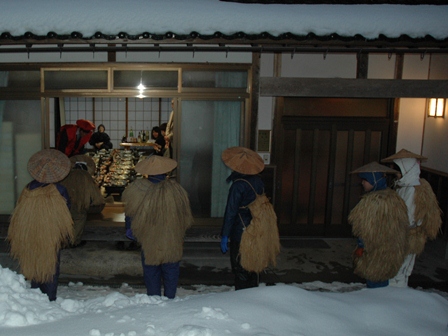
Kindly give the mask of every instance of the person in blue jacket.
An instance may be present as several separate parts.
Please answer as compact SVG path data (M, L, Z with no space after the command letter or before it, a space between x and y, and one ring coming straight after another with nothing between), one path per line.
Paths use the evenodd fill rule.
M69 195L65 187L57 182L62 180L69 174L71 167L70 159L63 153L54 149L45 149L36 153L29 159L27 167L30 174L34 179L23 189L12 215L8 231L8 239L10 243L12 257L18 260L22 272L26 279L31 281L31 288L38 288L52 301L56 300L60 265L60 249L73 240L73 223L70 212L70 202Z
M264 163L260 156L255 152L247 148L241 147L231 147L223 151L222 155L222 159L225 165L233 170L226 181L232 184L229 190L221 233L221 251L225 254L228 250L230 245L230 258L232 271L235 278L234 282L235 290L257 287L259 283L258 273L245 270L241 265L239 253L241 240L244 228L250 225L252 217L250 211L247 206L255 200L256 194L262 194L264 189L264 185L261 178L258 174L264 170Z
M175 298L180 271L180 262L183 252L183 243L186 230L193 224L193 218L187 193L174 179L168 178L167 174L177 167L177 162L172 159L156 155L153 155L141 161L135 166L135 171L148 177L136 180L129 185L123 193L122 199L125 203L125 211L127 231L126 236L131 239L135 239L141 246L142 250L141 254L144 280L148 296L161 296L163 287L165 296L171 299Z

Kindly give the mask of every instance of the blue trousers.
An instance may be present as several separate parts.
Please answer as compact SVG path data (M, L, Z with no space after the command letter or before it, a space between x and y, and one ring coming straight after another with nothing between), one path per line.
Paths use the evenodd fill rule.
M164 292L164 296L165 296L171 299L175 298L178 282L180 271L180 262L170 263L166 263L158 265L146 265L144 255L142 251L142 263L144 280L147 291L147 295L152 296L154 295L161 296L161 292L162 282L163 281Z
M378 288L385 287L389 285L389 280L382 281L376 282L368 280L366 280L367 289L368 288Z
M55 301L57 297L58 277L59 279L60 269L60 252L58 252L58 257L54 275L53 276L52 280L49 282L43 283L37 282L33 280L31 282L31 288L38 288L40 289L42 293L47 294L48 297L50 301Z

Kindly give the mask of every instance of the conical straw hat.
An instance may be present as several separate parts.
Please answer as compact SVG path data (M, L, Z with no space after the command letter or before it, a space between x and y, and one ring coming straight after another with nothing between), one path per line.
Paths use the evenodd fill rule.
M44 149L32 155L27 164L27 168L31 176L36 180L42 183L53 183L58 182L62 180L67 176L70 171L71 167L71 163L69 158L63 153L55 149Z
M244 147L230 147L222 152L222 159L226 166L233 170L242 174L250 175L254 175L259 173L264 170L265 166L263 161L261 157L254 151Z
M171 171L178 166L175 160L169 158L156 155L152 155L152 156L137 163L135 167L135 171L141 174L146 175L157 175L167 173Z
M400 173L396 170L388 167L384 165L379 164L379 163L375 161L368 164L358 168L350 173L353 174L358 173L373 172L371 173L379 172L395 174L396 173Z
M70 160L73 168L77 162L85 162L87 166L88 171L92 176L95 172L96 168L94 160L88 155L76 155L71 157L70 156Z
M421 161L425 161L428 159L422 155L416 154L405 149L401 149L400 151L388 157L381 160L381 162L392 162L396 159L407 158L413 158L417 159Z

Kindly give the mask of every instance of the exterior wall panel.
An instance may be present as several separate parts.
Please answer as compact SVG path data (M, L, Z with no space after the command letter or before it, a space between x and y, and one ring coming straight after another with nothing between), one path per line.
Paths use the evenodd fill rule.
M352 54L301 54L282 54L282 64L281 77L326 78L356 78L356 55Z
M394 79L395 66L396 56L394 55L389 56L388 54L369 54L368 73L368 79Z

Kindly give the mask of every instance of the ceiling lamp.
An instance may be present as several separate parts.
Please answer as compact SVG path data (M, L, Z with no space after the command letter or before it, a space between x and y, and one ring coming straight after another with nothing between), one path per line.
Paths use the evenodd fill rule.
M142 81L142 70L141 72L140 83L137 87L137 88L139 91L139 95L136 97L140 98L144 98L144 97L143 93L146 88L143 84Z

